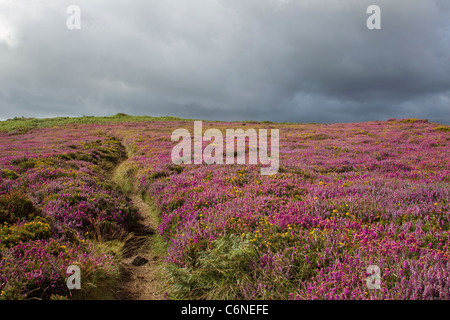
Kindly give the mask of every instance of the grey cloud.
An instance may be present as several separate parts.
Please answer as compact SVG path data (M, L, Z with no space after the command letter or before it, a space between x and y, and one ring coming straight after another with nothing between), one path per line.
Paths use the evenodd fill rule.
M65 27L66 9L73 1L41 0L29 5L23 0L8 6L0 1L0 114L0 118L18 116L105 115L123 112L134 114L166 115L219 120L262 120L316 122L341 122L383 120L392 117L419 117L442 123L450 123L449 103L450 91L449 53L450 39L450 5L448 1L436 0L424 1L418 0L376 1L382 11L382 30L371 31L366 28L366 9L374 1L352 0L343 2L303 0L195 0L76 1L82 11L82 29L71 31Z

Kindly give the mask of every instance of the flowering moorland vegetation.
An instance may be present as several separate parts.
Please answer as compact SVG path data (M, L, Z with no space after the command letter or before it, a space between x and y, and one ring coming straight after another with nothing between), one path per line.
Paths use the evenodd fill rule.
M99 246L89 239L98 239L99 235L119 235L135 217L132 205L106 181L106 173L121 156L121 146L118 140L104 135L92 126L88 128L50 128L38 129L21 134L0 133L0 298L7 299L42 298L63 298L71 295L66 285L66 271L69 265L78 265L83 275L83 297L99 297L95 290L105 290L120 276L117 260L111 252L102 253Z
M122 229L135 214L123 194L135 190L153 202L159 213L159 232L168 249L165 263L172 294L179 298L254 299L450 299L450 198L449 127L430 123L425 120L408 119L346 124L296 124L208 122L203 128L280 129L280 169L277 175L261 176L259 165L174 165L171 160L171 132L178 128L193 129L190 121L130 121L126 116L122 122L68 125L56 128L37 128L30 132L15 134L1 133L0 155L1 167L0 193L1 289L5 294L47 295L52 294L68 295L64 283L66 265L79 263L93 277L107 277L116 270L114 258L99 251L86 233L100 224ZM111 188L107 182L105 169L111 168L120 156L120 142L125 148L129 157L119 165L114 179L123 193ZM371 265L380 266L381 289L369 290L366 283L367 269Z

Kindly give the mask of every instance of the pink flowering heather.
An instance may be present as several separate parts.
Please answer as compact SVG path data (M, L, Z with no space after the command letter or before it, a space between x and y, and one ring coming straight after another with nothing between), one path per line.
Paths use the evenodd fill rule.
M226 286L232 291L231 298L310 299L448 299L450 290L449 247L450 231L449 216L450 182L449 131L423 120L407 119L378 122L343 124L283 124L209 123L205 128L276 128L280 130L280 171L274 176L260 176L258 166L226 165L172 165L170 158L170 133L176 128L193 129L190 122L174 122L166 127L158 123L144 123L140 125L116 127L109 132L120 138L132 155L127 161L142 192L152 197L161 214L160 233L167 242L167 263L172 266L175 286L189 297L212 297ZM368 265L380 266L381 289L367 289ZM214 267L218 272L209 272Z
M134 218L135 212L128 200L108 184L105 170L112 168L121 155L121 146L117 140L99 133L96 126L79 128L67 126L63 128L36 129L24 134L11 134L1 133L0 155L0 275L0 298L11 299L36 297L41 298L49 298L55 295L66 297L71 295L66 285L66 270L69 265L78 265L83 273L85 283L95 283L118 275L117 262L114 257L96 252L89 239L89 233L99 227L107 225L110 229L118 231L125 229Z
M11 135L0 133L0 196L18 192L31 200L36 216L50 219L52 238L71 243L70 236L64 232L66 226L75 230L81 240L85 231L99 223L110 223L120 228L126 225L134 213L125 197L109 186L103 168L112 169L122 143L129 156L119 167L118 174L132 188L151 199L160 214L159 232L167 247L166 265L174 292L182 298L283 299L450 299L450 293L450 193L449 128L422 120L410 119L392 120L345 124L297 124L204 122L202 130L231 128L280 129L280 167L277 175L265 176L260 175L260 165L174 165L171 159L171 133L177 128L194 129L191 121L126 122L100 125L71 125L49 129L35 129L30 133ZM15 281L28 288L42 280L63 294L60 278L41 265L27 264L21 276L1 272L0 287ZM1 268L26 256L17 254L23 246L51 240L36 235L16 246L2 248ZM373 264L380 268L380 289L369 289L367 268ZM86 263L108 264L108 257L101 258L89 251ZM10 217L32 218L21 215L20 205L6 207ZM17 215L10 213L16 207Z

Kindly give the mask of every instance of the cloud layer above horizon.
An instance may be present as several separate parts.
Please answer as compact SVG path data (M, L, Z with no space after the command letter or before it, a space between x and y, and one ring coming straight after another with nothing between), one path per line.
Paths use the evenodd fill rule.
M261 120L303 122L350 122L404 118L426 118L434 122L450 124L450 0L370 0L194 0L95 0L56 0L16 1L0 0L0 118L99 115L110 115L120 112L136 115L173 116L211 120ZM367 7L376 3L381 9L381 30L370 30L366 27ZM81 30L68 30L66 25L68 5L78 5L81 10Z

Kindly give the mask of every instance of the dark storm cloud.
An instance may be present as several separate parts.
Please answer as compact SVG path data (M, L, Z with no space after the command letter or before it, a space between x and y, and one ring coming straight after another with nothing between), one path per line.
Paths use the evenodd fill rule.
M240 120L244 119L313 122L348 122L410 117L424 118L443 123L450 123L450 58L450 2L437 0L364 1L306 0L218 0L51 1L0 1L0 119L16 116L107 115L122 112L133 114L163 115L222 120ZM371 31L366 28L367 7L372 4L380 5L382 12L382 29ZM81 6L82 30L67 30L66 25L66 8L73 4Z

